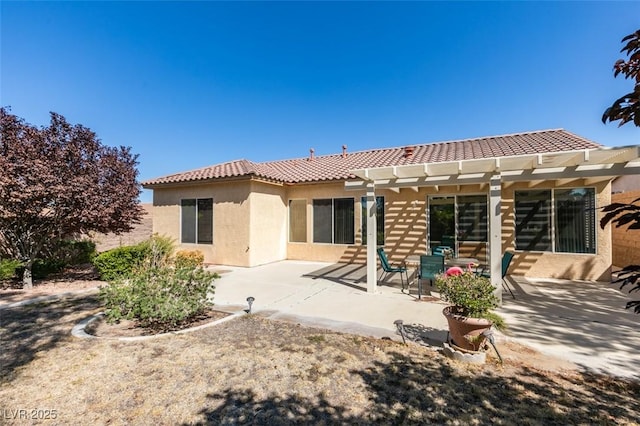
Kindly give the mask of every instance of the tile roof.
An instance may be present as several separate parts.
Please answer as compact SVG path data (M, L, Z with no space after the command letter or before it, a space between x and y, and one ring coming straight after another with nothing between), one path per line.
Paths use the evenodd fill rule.
M243 159L214 165L190 171L170 175L148 180L141 184L146 187L168 184L253 176L285 183L296 183L343 180L355 177L348 171L357 169L462 160L589 149L601 147L601 145L561 129L531 132L415 145L412 156L405 157L405 147L386 148L355 152L348 152L345 158L340 154L317 156L312 159L306 158L273 161L258 163Z

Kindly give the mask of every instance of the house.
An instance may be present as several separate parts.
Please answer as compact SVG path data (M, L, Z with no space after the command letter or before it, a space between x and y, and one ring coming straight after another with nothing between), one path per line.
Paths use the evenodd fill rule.
M610 227L599 228L600 208L611 201L611 179L617 176L640 173L640 146L608 148L561 129L550 130L347 153L346 145L339 154L318 156L311 149L309 157L258 163L247 160L239 160L144 181L142 187L153 190L153 231L176 238L182 248L199 250L204 253L206 262L249 267L286 259L367 264L367 286L369 291L376 291L376 246L384 246L391 260L399 262L411 254L423 253L437 245L449 245L458 255L478 258L489 263L498 278L501 254L508 249L516 253L510 272L524 276L595 280L609 280L612 264Z

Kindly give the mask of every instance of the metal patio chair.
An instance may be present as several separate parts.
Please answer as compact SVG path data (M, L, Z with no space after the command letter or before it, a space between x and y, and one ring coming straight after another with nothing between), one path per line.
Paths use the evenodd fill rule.
M381 264L383 272L380 277L379 281L383 281L385 277L389 274L396 273L400 273L403 292L405 288L405 283L403 277L403 273L406 277L407 287L409 283L407 268L405 265L395 266L391 265L389 261L383 248L381 246L377 251Z

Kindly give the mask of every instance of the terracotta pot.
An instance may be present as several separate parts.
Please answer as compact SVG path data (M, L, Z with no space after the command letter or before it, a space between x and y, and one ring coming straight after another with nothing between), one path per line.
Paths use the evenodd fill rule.
M450 339L454 345L463 350L474 351L478 351L485 346L487 340L482 334L485 330L489 330L493 324L490 320L479 318L471 318L456 314L454 312L453 306L448 306L443 309L443 314L446 318L448 322Z

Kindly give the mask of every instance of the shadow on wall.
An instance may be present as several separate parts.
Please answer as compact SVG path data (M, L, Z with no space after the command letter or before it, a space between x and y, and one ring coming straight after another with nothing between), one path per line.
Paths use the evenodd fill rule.
M603 270L603 264L594 257L590 257L581 262L574 262L567 266L565 262L561 262L564 269L559 268L550 274L551 278L572 280L576 277L589 277L592 270ZM548 255L554 256L549 253L543 253L529 252L525 253L516 251L508 271L509 275L526 276L529 271L534 268L543 256ZM589 278L589 280L609 282L611 279L611 267L606 268L597 276ZM545 262L546 268L553 268L551 260Z
M426 252L426 231L425 202L400 200L386 202L385 211L385 234L384 249L391 263L402 263L408 256ZM357 244L348 247L339 259L339 263L366 263L366 244ZM357 241L362 241L362 233L360 229L357 234Z
M511 263L508 271L509 275L514 275L525 276L528 271L533 267L542 256L542 253L527 253L515 252Z
M565 272L558 278L581 276L589 276L590 271L603 269L603 264L597 261L596 258L590 258L584 263L575 263L566 268ZM603 272L597 276L592 278L593 280L600 281L611 282L611 265L608 265L608 267L605 267Z
M640 264L640 245L637 243L640 238L640 231L636 230L628 230L630 224L619 227L611 226L612 240L612 264L618 267L623 267L627 265ZM612 203L619 203L630 204L635 200L640 198L640 190L635 190L616 194L612 194L611 199Z

